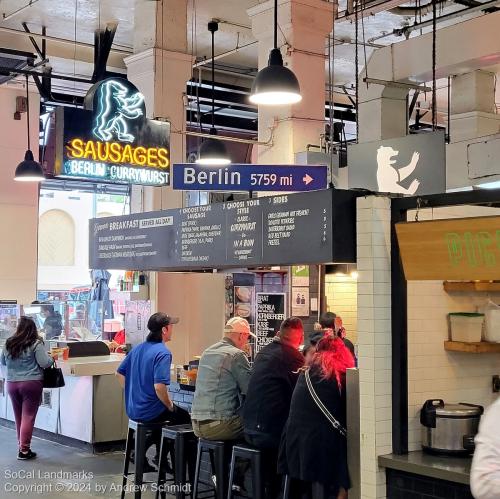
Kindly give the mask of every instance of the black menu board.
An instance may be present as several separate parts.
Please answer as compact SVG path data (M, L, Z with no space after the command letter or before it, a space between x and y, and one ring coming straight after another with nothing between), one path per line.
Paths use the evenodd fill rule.
M190 270L231 267L235 268L302 263L326 263L334 261L333 219L337 219L344 234L355 231L355 196L349 192L329 190L283 195L195 207L96 219L90 220L90 267L95 269L156 270ZM355 240L344 240L339 248L345 253L347 248L355 248ZM355 261L355 250L351 250L350 261L343 253L341 262ZM342 213L335 215L335 207L337 196Z
M255 354L257 354L261 349L272 341L278 331L282 322L285 318L286 302L286 295L283 293L256 293L256 330Z

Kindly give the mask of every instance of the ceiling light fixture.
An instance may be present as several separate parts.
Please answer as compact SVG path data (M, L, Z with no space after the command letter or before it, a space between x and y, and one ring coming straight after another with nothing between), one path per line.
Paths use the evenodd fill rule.
M212 138L205 139L199 147L198 156L196 163L201 165L212 166L220 166L229 165L231 161L224 143L216 137L217 133L215 126L215 72L214 39L214 35L218 28L218 23L214 21L208 22L208 29L211 33L211 48L212 52L211 57L212 89L212 125L210 131L210 135L215 136Z
M28 79L28 75L26 75L26 89L27 107L26 111L27 117L27 129L28 147L24 159L16 168L14 180L18 181L33 182L42 182L45 178L41 164L34 160L34 157L30 147L30 119L29 102Z
M278 17L277 19L278 7L278 0L274 1L274 47L270 52L268 66L259 71L252 86L251 94L249 99L251 103L259 105L287 105L294 104L302 100L299 83L295 75L291 70L284 66L282 55L277 43Z

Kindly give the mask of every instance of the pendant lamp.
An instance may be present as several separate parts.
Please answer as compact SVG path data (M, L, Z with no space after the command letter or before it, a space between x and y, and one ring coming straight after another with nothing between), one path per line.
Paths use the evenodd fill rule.
M250 102L258 105L287 105L296 103L302 100L299 83L295 75L291 70L284 66L282 55L277 43L277 38L278 22L277 18L278 6L278 0L274 1L274 47L270 53L267 67L259 71L253 83L250 98Z
M212 79L212 125L209 133L214 137L203 140L198 152L197 164L204 165L221 166L230 164L231 161L225 146L223 142L216 138L217 132L215 125L215 89L214 46L214 35L218 28L218 23L213 21L208 23L208 29L211 33L211 37L212 43L211 47L212 53L211 65Z
M30 147L30 118L29 103L28 80L28 75L26 75L26 89L27 107L26 111L27 115L27 126L28 148L25 154L25 158L16 168L14 180L18 181L35 182L39 182L45 179L44 173L41 165L33 159L34 157Z

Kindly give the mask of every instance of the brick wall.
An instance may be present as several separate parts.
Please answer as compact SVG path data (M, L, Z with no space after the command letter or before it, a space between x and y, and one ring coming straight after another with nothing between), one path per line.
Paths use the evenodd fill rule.
M361 499L386 498L386 482L385 471L378 467L377 456L392 453L392 422L391 373L391 287L390 258L391 251L390 230L390 199L372 196L357 199L357 248L358 268L357 300L358 316L357 320L360 391Z
M409 427L409 451L421 449L421 426L419 420L419 411L425 400L435 398L442 399L446 402L467 402L487 406L495 400L496 396L491 389L491 379L493 374L500 374L500 354L468 354L444 351L443 344L449 337L447 314L451 312L475 312L483 307L489 298L496 303L500 303L500 293L445 293L442 281L408 281L408 355ZM498 214L498 209L468 206L419 211L419 220L425 220L479 216ZM408 212L408 221L415 219L415 212Z
M327 310L333 312L342 317L344 326L347 332L347 336L353 343L357 343L357 280L349 276L345 275L327 274L325 277L325 290Z

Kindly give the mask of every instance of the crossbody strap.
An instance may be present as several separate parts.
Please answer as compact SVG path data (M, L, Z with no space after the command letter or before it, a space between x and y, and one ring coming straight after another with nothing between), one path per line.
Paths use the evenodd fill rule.
M309 375L309 371L306 369L305 374L306 383L310 394L318 407L332 425L342 436L347 437L347 430L343 426L328 410L319 397L314 389Z

